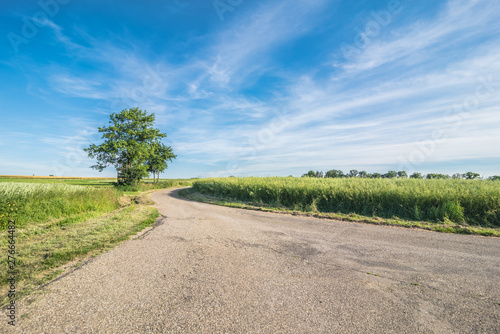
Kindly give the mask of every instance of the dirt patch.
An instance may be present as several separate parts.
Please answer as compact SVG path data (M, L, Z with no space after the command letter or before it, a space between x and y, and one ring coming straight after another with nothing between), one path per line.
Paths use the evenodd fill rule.
M154 205L155 203L148 194L142 194L138 196L135 196L134 199L134 203L144 205Z

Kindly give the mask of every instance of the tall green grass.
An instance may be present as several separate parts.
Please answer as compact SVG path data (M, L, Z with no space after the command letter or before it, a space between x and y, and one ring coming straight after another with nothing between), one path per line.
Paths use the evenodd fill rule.
M100 188L59 184L35 183L0 183L0 229L5 229L7 225L8 219L15 219L17 226L21 227L30 224L42 223L51 219L55 219L90 212L106 212L111 211L119 207L119 201L120 193L111 188Z
M0 183L0 228L6 236L11 234L5 231L9 221L14 221L15 230L12 235L15 241L15 259L17 297L23 296L33 289L50 280L64 270L71 270L61 266L75 259L84 258L90 254L99 253L112 247L153 223L158 215L157 209L146 206L148 199L146 194L136 196L135 201L131 202L129 195L119 200L123 193L114 187L99 187L42 183ZM0 307L5 306L8 301L7 295L10 284L8 280L8 257L0 257ZM3 237L0 240L0 249L8 250L11 244L9 238Z
M396 218L436 222L448 220L457 223L496 228L500 226L500 183L492 181L464 180L429 180L407 179L364 179L354 178L332 179L304 178L257 178L227 178L196 180L193 185L194 190L204 194L243 201L249 201L301 211L309 211L349 213L386 218Z

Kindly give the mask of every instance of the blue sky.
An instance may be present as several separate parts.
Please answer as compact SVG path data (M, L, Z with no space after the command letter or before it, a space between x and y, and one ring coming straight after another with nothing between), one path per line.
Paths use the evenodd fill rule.
M91 143L99 143L97 127L107 124L110 114L133 106L157 114L157 127L168 134L166 141L178 156L162 177L180 177L300 175L310 170L353 169L380 172L396 170L449 173L475 171L485 175L500 175L500 4L497 0L401 1L351 1L295 0L251 1L247 0L99 1L54 0L28 1L5 0L0 5L0 175L116 176L112 166L100 173L89 168L93 163L82 150Z

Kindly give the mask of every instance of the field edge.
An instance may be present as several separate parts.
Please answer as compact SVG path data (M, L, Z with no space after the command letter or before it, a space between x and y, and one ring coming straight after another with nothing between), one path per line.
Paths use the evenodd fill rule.
M130 204L115 210L81 222L78 225L80 226L91 222L105 228L105 224L118 220L116 218L123 219L124 214L128 217L136 216L133 222L117 236L112 237L99 245L92 246L87 251L78 253L61 262L42 271L38 271L30 272L30 279L20 280L16 283L20 286L17 290L15 299L16 303L22 299L28 298L39 293L45 287L91 262L95 257L113 249L125 242L141 235L149 230L154 228L158 218L161 216L157 209L151 206L155 204L147 194L141 194L139 201L131 199ZM8 289L4 284L0 288L0 309L4 310L9 303L8 293ZM133 199L138 199L138 196Z
M192 187L179 191L179 196L185 199L210 204L235 208L273 213L288 214L298 216L310 217L348 222L362 223L387 226L418 229L423 230L445 233L450 233L468 235L473 235L487 237L500 237L500 229L467 226L456 224L452 222L444 222L438 223L422 221L411 221L399 219L389 219L377 217L368 217L357 214L327 213L307 211L298 211L280 207L275 207L265 204L238 200L203 194L194 190Z

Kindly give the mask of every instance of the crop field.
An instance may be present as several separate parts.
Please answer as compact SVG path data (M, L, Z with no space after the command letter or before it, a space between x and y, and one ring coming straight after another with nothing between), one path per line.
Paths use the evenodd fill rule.
M18 291L22 296L61 273L61 267L72 261L106 250L153 223L158 215L157 209L147 206L153 203L144 191L192 184L190 180L163 180L156 184L147 181L132 189L121 189L113 186L116 179L79 178L26 178L0 177L0 231L6 234L9 222L15 222L15 250ZM8 258L5 256L0 258L0 307L5 302L8 283L7 278ZM9 238L1 238L0 245L1 249L9 249Z
M0 183L37 183L58 184L79 185L97 187L113 187L116 183L116 178L79 177L61 177L39 176L4 176L0 175ZM140 191L156 189L160 189L178 186L191 185L193 180L191 179L162 179L157 183L153 183L153 179L143 179L140 184L130 189L124 188L120 190L129 191Z
M248 202L299 211L331 213L356 214L368 217L378 217L390 219L400 219L438 223L449 222L463 226L473 226L497 230L500 226L500 182L487 180L434 180L396 179L322 178L258 178L250 177L248 178L223 178L198 180L194 182L193 189L199 193L225 199Z

